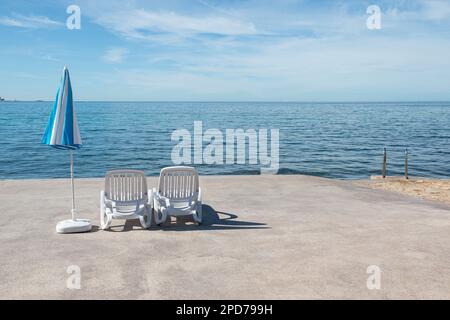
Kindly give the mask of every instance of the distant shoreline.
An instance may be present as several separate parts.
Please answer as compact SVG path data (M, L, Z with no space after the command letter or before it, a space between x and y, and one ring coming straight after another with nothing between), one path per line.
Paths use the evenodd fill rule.
M217 100L209 101L191 100L177 100L173 101L165 100L74 100L74 102L80 102L85 103L89 102L102 103L262 103L266 104L271 103L287 103L310 104L380 104L403 103L450 103L450 100L446 101L447 100L439 101L441 100L419 101L420 100L414 101L254 101L250 100L234 101L223 101ZM54 100L1 100L0 102L54 102Z

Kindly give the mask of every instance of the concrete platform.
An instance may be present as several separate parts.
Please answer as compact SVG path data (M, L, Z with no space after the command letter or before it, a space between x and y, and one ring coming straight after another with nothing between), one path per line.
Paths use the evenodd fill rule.
M97 227L89 234L60 235L55 233L56 222L70 216L70 185L68 180L44 180L0 181L0 299L7 299L175 299L182 298L205 299L334 299L338 298L363 299L430 299L450 299L450 208L443 205L383 191L369 189L351 182L300 176L216 176L200 178L205 202L204 212L205 224L199 227L185 222L174 223L162 229L154 227L143 231L137 223L115 224L112 231L99 231ZM76 180L77 204L82 218L91 218L95 226L99 225L99 192L104 182L100 179ZM369 265L377 265L382 269L380 290L369 290L366 285L368 275L365 271ZM81 268L81 289L67 289L66 282L69 276L66 271L71 264ZM148 178L149 186L155 186L158 178Z

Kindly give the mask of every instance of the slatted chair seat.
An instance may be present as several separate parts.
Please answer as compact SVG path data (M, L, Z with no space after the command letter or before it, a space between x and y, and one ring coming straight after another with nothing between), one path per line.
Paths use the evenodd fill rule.
M145 229L151 226L152 197L152 193L148 191L146 178L143 171L135 170L115 170L107 172L105 179L105 188L101 191L100 202L100 206L101 228L104 230L109 228L113 219L139 219L142 226Z
M160 224L166 220L170 216L182 216L191 215L196 223L200 224L202 220L202 210L201 189L199 186L199 177L195 168L183 166L176 166L174 167L168 167L161 170L159 181L158 188L153 189L153 205L155 212L155 223Z

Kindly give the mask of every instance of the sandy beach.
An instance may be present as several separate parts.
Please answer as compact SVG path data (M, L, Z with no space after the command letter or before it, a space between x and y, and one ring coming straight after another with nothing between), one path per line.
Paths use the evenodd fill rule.
M403 177L388 177L384 179L378 176L374 176L369 180L364 180L359 182L360 184L371 188L384 190L409 195L423 199L442 202L450 206L450 180L442 179L413 178L406 179Z
M334 180L305 176L207 176L200 179L204 194L204 223L201 227L185 221L174 222L161 228L155 226L143 231L137 223L116 221L110 231L98 231L99 192L102 188L103 179L80 179L76 181L77 204L80 217L91 219L95 227L92 233L65 235L57 234L54 229L57 221L70 217L70 180L0 180L1 233L0 298L5 299L89 299L176 299L180 298L207 299L340 299L413 299L450 298L450 268L447 260L450 255L450 206L443 202L431 201L387 191L372 189L357 182ZM380 266L382 273L380 290L368 290L366 269L372 265ZM66 282L69 276L66 272L69 265L78 265L81 270L81 289L67 289ZM152 176L148 181L149 186L156 186L157 178Z

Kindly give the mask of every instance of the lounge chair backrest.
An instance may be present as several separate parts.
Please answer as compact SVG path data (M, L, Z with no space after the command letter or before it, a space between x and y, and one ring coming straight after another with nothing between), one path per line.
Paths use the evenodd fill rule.
M176 167L171 167L163 168L160 174L158 192L163 196L174 200L179 199L183 199L192 198L199 190L199 177L197 172L195 168L182 166L178 166Z
M134 170L114 170L107 172L105 180L105 196L109 199L115 201L123 202L132 201L136 201L141 200L147 197L147 183L144 171Z

